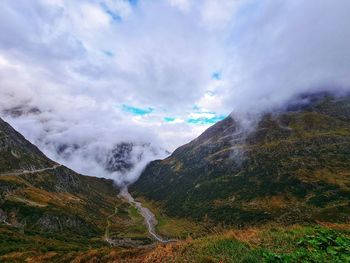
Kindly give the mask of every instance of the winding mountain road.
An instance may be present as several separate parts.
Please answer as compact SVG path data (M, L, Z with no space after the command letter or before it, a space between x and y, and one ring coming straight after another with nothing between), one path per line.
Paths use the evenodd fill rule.
M30 174L44 172L49 170L53 170L57 169L57 168L62 166L63 165L58 164L56 165L55 165L51 167L45 168L34 170L26 170L14 172L8 173L0 174L0 176L14 176L19 175Z
M127 187L124 187L120 192L120 196L122 197L128 202L136 207L140 213L144 218L146 227L147 227L149 233L153 238L159 242L163 243L167 243L171 241L171 240L164 239L156 233L155 228L157 221L154 214L147 208L143 207L141 203L136 201L135 200L130 194L128 191ZM6 173L0 174L0 176L14 176L28 174L38 173L57 169L57 168L63 166L59 164L58 164L51 167L33 170L26 170L8 173ZM109 225L108 225L106 231L105 235L105 239L109 242L111 242L109 238L108 229ZM108 220L107 219L108 224L109 224Z
M128 191L127 187L124 187L120 192L120 196L127 200L128 202L136 207L144 218L146 226L150 235L156 240L162 243L167 243L170 241L165 239L164 239L156 233L155 228L157 221L153 213L147 208L143 207L141 203L134 200L134 199L130 194Z

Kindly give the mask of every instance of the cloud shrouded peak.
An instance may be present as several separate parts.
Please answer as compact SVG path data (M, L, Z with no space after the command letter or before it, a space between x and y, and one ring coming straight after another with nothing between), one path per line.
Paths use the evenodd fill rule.
M236 115L243 116L251 112L260 112L280 106L294 96L300 93L327 89L348 91L350 86L349 70L350 66L350 20L347 12L350 8L350 2L346 0L330 1L323 0L263 1L252 0L220 1L167 0L161 1L129 0L81 0L75 1L57 0L14 1L6 0L0 3L0 79L1 111L12 124L50 156L82 172L104 176L111 175L101 165L110 154L123 143L135 145L131 159L141 163L161 156L162 149L172 150L195 137L206 128L233 111ZM86 165L90 157L92 166Z

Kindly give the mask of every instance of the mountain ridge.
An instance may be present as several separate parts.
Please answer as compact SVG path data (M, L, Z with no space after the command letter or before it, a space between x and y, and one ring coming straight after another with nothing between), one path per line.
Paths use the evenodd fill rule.
M38 169L43 168L57 164L57 163L49 159L34 145L25 139L25 137L18 133L7 123L0 118L0 174L3 173L10 172L14 170L27 169Z
M10 255L14 252L14 261L24 261L33 258L34 262L40 262L39 258L35 261L36 256L53 250L48 260L61 262L65 256L68 262L92 248L101 249L109 246L109 242L122 247L138 246L153 243L143 222L143 218L135 208L119 196L119 189L112 180L78 174L70 169L49 159L34 145L29 142L6 122L0 118L0 261L5 260L5 255Z
M169 216L187 217L202 221L210 221L214 224L248 225L275 222L286 224L301 222L314 222L319 220L344 222L349 220L350 180L349 176L350 166L350 100L350 96L336 97L326 94L317 96L306 103L293 109L263 115L253 132L247 133L239 127L239 122L229 117L209 128L196 139L174 151L170 157L152 162L148 165L138 181L130 187L131 194L158 202Z
M334 259L333 248L337 245L337 259L348 259L349 189L349 147L350 127L347 113L350 105L350 99L323 99L310 107L287 112L265 115L251 134L239 127L239 122L229 117L211 127L198 138L176 150L170 157L149 163L140 180L130 187L143 206L153 212L158 223L154 230L166 237L175 238L174 242L154 246L137 208L119 197L118 190L111 180L81 175L48 159L33 145L0 118L0 166L0 171L7 171L0 176L0 261L9 262L165 262L201 261L246 262L268 262L285 259ZM309 246L321 239L329 243L318 246ZM319 219L326 222L314 222ZM116 151L116 159L120 157Z

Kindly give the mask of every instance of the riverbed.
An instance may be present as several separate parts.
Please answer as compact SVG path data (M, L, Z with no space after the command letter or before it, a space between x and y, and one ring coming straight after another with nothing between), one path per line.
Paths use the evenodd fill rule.
M132 205L134 205L138 210L143 217L144 218L144 222L147 228L150 235L157 241L162 243L166 243L170 241L168 240L163 238L159 235L156 232L155 228L158 222L157 221L154 214L147 208L142 206L143 205L139 202L135 201L135 200L130 194L128 191L127 187L123 187L120 192L119 195Z

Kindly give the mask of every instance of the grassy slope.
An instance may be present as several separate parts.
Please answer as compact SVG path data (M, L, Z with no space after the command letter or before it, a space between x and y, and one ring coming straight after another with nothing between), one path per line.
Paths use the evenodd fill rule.
M159 246L145 257L144 262L234 262L250 262L248 263L260 262L350 262L350 238L349 225L343 225L335 229L323 226L306 226L294 225L287 228L274 227L252 228L241 230L231 230L194 240L187 240L163 246Z
M50 167L56 164L56 163L49 159L35 146L28 141L20 134L13 129L9 124L5 122L0 118L0 175L9 172L13 172L19 170L25 170L38 169L43 168Z
M273 221L285 224L304 222L314 222L318 220L340 222L349 222L350 206L350 98L336 99L327 97L305 109L264 116L254 132L245 137L237 135L236 124L233 120L227 119L213 126L198 138L190 143L177 149L172 156L164 160L151 163L130 190L135 195L159 202L164 208L166 213L171 216L191 218L200 221L208 221L215 225L219 223L239 226L265 223Z
M234 229L213 233L205 237L194 239L189 238L180 241L167 244L161 244L154 247L146 247L134 249L111 248L98 246L98 243L92 244L89 249L83 250L72 240L68 246L62 242L43 238L34 240L39 254L27 249L34 244L29 245L14 253L10 253L0 258L3 262L15 262L25 258L30 262L125 262L160 263L167 262L171 263L196 262L248 263L261 262L339 262L343 263L350 262L350 224L326 224L324 225L292 225L288 227L268 226L257 228ZM18 233L6 242L14 245L20 235ZM26 240L28 244L33 242L26 236ZM54 245L54 251L50 250L50 245ZM42 243L49 249L41 248ZM0 237L5 230L1 229Z
M13 254L19 261L50 251L52 257L57 259L64 255L78 251L87 251L93 248L108 247L108 243L104 240L107 232L109 238L121 241L128 239L143 244L151 242L141 216L134 208L118 197L119 190L111 180L80 175L65 167L61 166L54 169L30 174L14 175L1 175L13 172L27 170L35 170L55 166L54 162L48 159L38 148L33 145L6 123L0 119L0 231L1 235L0 257Z
M193 238L201 236L208 234L208 230L206 228L205 224L198 224L191 220L184 218L180 218L170 217L165 214L159 203L154 202L141 198L137 201L140 201L144 207L148 208L155 215L157 222L156 228L156 232L163 237L169 239L184 239L189 237Z
M129 238L137 242L146 243L150 242L147 231L143 224L143 219L132 206L117 197L118 191L109 180L102 179L79 175L65 168L58 168L60 170L22 176L0 176L0 188L5 189L0 198L0 230L2 234L2 243L0 251L0 255L10 254L8 253L25 251L27 255L35 255L47 251L52 251L58 254L65 252L86 251L94 247L99 248L109 246L104 240L107 225L108 225L109 237L118 240ZM58 178L65 174L69 174L71 182L65 184Z

